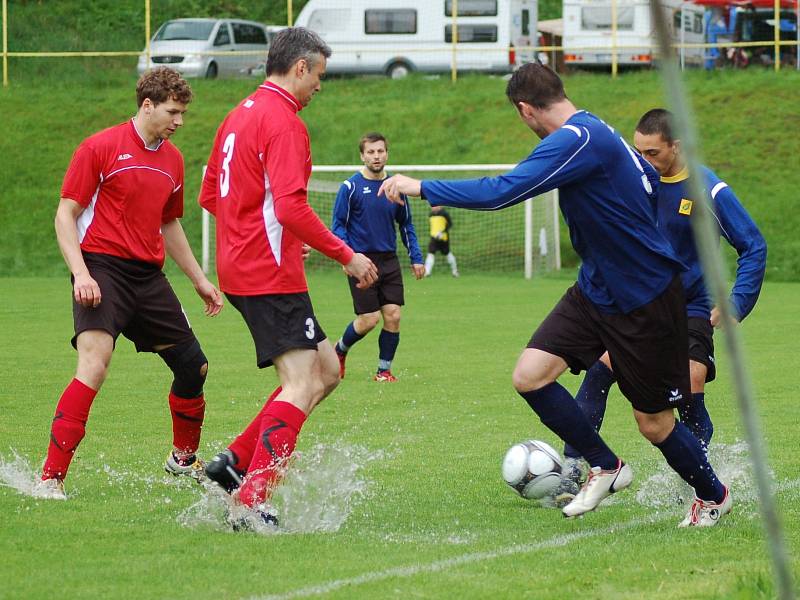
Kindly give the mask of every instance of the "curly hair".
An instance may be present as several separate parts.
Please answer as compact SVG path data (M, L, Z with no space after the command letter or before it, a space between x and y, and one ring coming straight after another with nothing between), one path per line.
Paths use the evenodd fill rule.
M180 75L177 71L168 67L160 67L146 71L139 79L136 87L137 107L141 107L147 97L156 105L171 99L183 104L188 104L192 99L192 91L189 85Z

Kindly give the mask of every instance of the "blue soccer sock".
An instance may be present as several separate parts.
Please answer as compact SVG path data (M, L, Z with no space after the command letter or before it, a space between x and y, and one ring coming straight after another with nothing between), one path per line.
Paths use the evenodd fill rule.
M700 443L683 423L676 421L674 428L668 437L660 443L654 445L661 451L668 463L688 484L694 488L696 496L701 499L718 503L724 499L724 487L715 474Z
M578 405L589 420L594 429L599 432L603 419L610 387L616 380L612 371L602 362L598 361L588 369L575 399ZM580 452L569 444L565 442L564 455L570 458L581 458Z
M379 362L378 371L389 371L399 343L400 332L392 332L382 329L379 335L378 341L379 349Z
M585 458L591 467L598 466L605 470L617 469L619 460L600 437L569 392L556 381L537 390L526 392L518 392L540 418L541 422L563 440L578 450L579 454Z
M709 414L704 403L704 393L693 393L691 401L678 407L681 422L687 426L691 432L701 443L706 451L713 435L714 428Z
M354 322L349 323L344 332L341 339L337 342L336 347L337 351L341 354L346 354L354 344L361 340L366 336L357 333L354 326Z

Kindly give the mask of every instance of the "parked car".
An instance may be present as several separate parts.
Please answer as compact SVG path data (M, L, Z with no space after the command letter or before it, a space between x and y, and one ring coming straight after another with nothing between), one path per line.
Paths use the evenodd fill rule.
M140 75L147 69L165 65L174 68L186 77L211 77L240 75L259 63L263 62L269 47L270 36L266 25L256 22L233 19L198 19L172 19L161 25L152 38L150 46L151 61L147 62L145 52L139 56L138 71Z
M455 20L453 16L454 0L431 1L426 0L310 0L300 12L296 24L317 31L334 52L327 65L327 73L382 73L393 78L402 78L412 71L429 72L445 72L451 69L453 26L457 26L457 42L456 63L459 70L495 72L510 72L518 65L536 58L534 51L522 49L534 45L536 40L537 0L458 0Z

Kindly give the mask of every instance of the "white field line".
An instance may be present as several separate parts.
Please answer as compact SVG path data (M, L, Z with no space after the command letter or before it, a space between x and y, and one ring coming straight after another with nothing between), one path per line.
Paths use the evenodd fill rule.
M320 584L296 589L285 593L250 597L249 600L285 600L322 595L349 586L355 586L382 581L387 579L412 577L419 574L445 571L458 566L563 546L589 538L611 534L626 530L640 525L656 523L676 516L675 511L659 511L656 516L634 519L624 523L599 529L589 529L582 531L554 536L547 540L525 544L518 544L491 551L469 553L430 563L405 566L370 572L354 577L335 580ZM800 488L800 479L785 481L776 486L776 492L786 491Z

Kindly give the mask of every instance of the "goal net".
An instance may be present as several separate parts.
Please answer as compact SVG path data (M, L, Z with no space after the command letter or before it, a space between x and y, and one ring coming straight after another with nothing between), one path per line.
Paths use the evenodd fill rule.
M499 211L473 211L455 208L446 208L451 217L450 242L451 252L456 256L460 274L496 272L515 273L530 278L535 275L560 269L559 211L557 191L552 191ZM343 181L359 170L360 166L316 166L309 184L308 198L310 204L326 225L330 227L336 195ZM423 179L473 178L496 175L508 170L515 165L401 165L391 167L390 173L401 173ZM411 199L412 218L423 258L426 254L430 237L429 220L430 208L426 201ZM214 269L214 220L203 214L203 268L208 272ZM338 264L317 252L312 252L306 263L306 270L340 268ZM408 255L398 235L397 243L398 253L402 262ZM447 268L443 257L439 255L437 259L438 270Z

